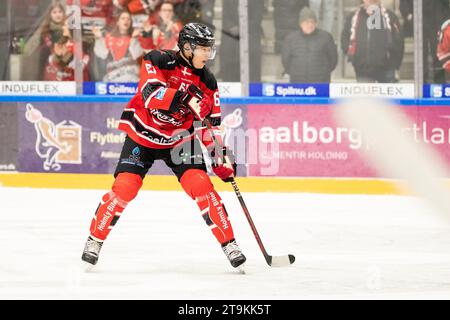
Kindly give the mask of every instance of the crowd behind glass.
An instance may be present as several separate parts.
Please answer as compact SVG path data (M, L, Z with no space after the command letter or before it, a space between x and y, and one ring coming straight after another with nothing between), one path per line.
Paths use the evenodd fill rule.
M248 0L248 14L250 69L250 82L284 82L307 83L351 82L413 82L413 59L414 29L413 0ZM81 11L82 56L83 80L88 81L121 82L137 82L139 75L139 64L143 55L152 50L176 49L179 32L184 24L190 22L203 22L216 32L218 56L209 66L216 74L219 81L240 81L239 53L239 0L79 0ZM0 25L2 32L0 39L0 80L28 80L73 81L75 76L74 68L75 36L71 22L75 0L9 0L0 2ZM424 83L446 83L450 78L450 9L448 0L423 0Z

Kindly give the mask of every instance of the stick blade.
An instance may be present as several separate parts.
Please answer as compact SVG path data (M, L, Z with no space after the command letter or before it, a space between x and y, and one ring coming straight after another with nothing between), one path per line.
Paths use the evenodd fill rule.
M268 264L273 267L283 267L288 266L294 263L295 261L295 256L290 254L289 255L279 256L270 256L270 261L268 261Z

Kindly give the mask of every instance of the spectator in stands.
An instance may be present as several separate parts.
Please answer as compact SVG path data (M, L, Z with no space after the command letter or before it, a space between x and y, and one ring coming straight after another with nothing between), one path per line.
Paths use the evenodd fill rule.
M218 76L222 81L233 82L240 82L240 60L239 25L238 0L228 0L227 5L223 7L222 30L221 44L219 48L220 52L220 69ZM261 45L262 29L261 25L264 12L264 1L258 0L248 0L248 14L249 20L248 22L249 34L250 82L261 82Z
M450 84L450 19L443 23L440 30L438 35L437 56L442 67L445 71L445 82Z
M449 0L434 0L430 1L423 1L423 55L424 77L425 83L442 83L446 81L445 69L443 69L436 50L439 44L436 35L445 21L447 20L450 15ZM413 37L414 28L413 19L413 0L400 0L400 6L399 8L404 21L403 30L405 37Z
M62 30L51 33L52 37L51 41L52 45L52 51L45 68L43 80L48 81L75 81L74 73L75 67L73 44L69 36L64 35ZM89 59L87 55L84 55L82 60L84 68L84 80L88 82L88 75L86 66L88 65Z
M70 33L67 24L65 9L63 5L59 2L55 2L50 6L48 15L45 18L43 26L41 30L41 36L42 42L46 47L51 48L53 44L52 39L55 33L59 33L62 31L65 36L70 37Z
M2 35L0 38L0 78L3 80L36 80L41 79L44 71L43 62L39 61L40 57L41 41L40 32L35 32L42 24L43 19L47 12L50 5L50 0L15 0L13 1L0 1L0 28ZM11 53L20 54L24 53L26 57L16 59L17 65L8 58ZM29 39L35 34L32 50L28 51L24 49L24 45L28 44L28 49L30 49ZM26 68L19 67L26 64Z
M104 30L108 30L117 17L113 3L114 0L79 0L81 11L82 43L82 48L83 52L88 54L90 59L89 68L89 72L91 80L99 81L104 73L105 66L103 65L101 60L98 59L94 53L95 37L93 33L94 28ZM67 15L71 17L75 17L77 13L75 8L72 6L76 2L73 0L66 0L67 4ZM69 18L69 27L76 28L78 23L76 19Z
M413 0L400 0L400 2L399 9L403 19L403 27L402 25L403 33L404 37L413 37Z
M389 83L398 82L398 71L402 63L404 51L404 40L400 28L399 20L394 12L385 8L381 0L364 0L360 7L354 12L347 17L341 39L342 50L352 64L354 68L358 82L374 82Z
M442 68L442 66L438 59L436 50L438 45L437 35L443 23L447 20L450 15L449 0L435 0L431 1L423 1L423 52L424 74L424 79L425 83L445 83L445 72Z
M114 0L114 5L122 11L129 11L131 14L134 28L138 29L142 29L147 21L154 16L156 16L156 11L159 5L161 4L162 0Z
M275 38L275 53L280 53L283 41L286 36L293 31L297 30L298 21L299 13L305 6L309 6L309 0L273 0L274 14Z
M332 36L329 32L317 28L317 18L315 12L307 7L301 10L299 21L299 30L290 33L285 39L282 48L282 62L286 73L290 74L290 83L329 83L331 80L331 72L336 68L337 62L337 47Z
M115 17L114 12L113 0L80 0L81 14L81 23L83 28L83 32L87 34L91 33L94 27L101 28L106 28L113 22ZM74 0L66 0L68 8L68 12L73 13L70 6L75 4Z
M167 1L163 3L157 11L158 15L156 23L150 19L144 24L143 36L145 40L141 42L145 51L153 49L166 49L173 50L177 48L178 37L179 33L182 28L182 24L175 18L174 11L174 7L173 3Z
M333 27L335 18L335 7L336 3L335 0L309 0L310 8L318 15L320 23L319 24L322 30L324 30L330 33L333 31Z
M139 79L139 68L137 60L143 54L143 50L139 41L140 31L133 28L131 15L128 11L124 11L119 14L115 26L111 32L107 32L103 36L101 29L97 28L93 30L96 39L95 44L94 51L97 57L106 61L106 73L102 80L105 82L137 82Z
M24 50L24 54L29 57L37 55L37 64L38 62L37 70L38 76L33 78L35 80L44 78L45 67L49 60L50 55L54 54L54 39L59 39L62 34L70 39L71 35L67 25L67 21L65 11L65 7L58 0L50 5L45 15L41 24L26 42Z
M178 17L183 25L190 22L197 22L205 24L213 30L214 32L215 28L213 24L215 0L173 0L175 7L175 13ZM230 4L227 2L223 2L223 6L224 8Z

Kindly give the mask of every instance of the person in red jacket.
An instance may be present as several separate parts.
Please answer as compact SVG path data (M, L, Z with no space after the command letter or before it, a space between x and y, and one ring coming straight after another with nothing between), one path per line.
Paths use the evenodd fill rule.
M43 80L48 81L74 81L75 79L74 45L72 40L61 31L52 34L51 47L51 53L46 64L44 72ZM89 58L85 53L81 61L83 64L83 78L85 81L89 80L87 69Z
M111 230L115 226L123 211L136 196L141 187L146 174L156 160L163 160L173 171L185 192L196 202L206 223L219 243L233 267L240 267L246 259L236 242L231 224L226 210L208 175L200 143L202 143L213 160L213 172L225 182L231 182L235 175L236 167L231 151L224 146L219 127L221 120L220 103L217 82L214 76L205 65L209 59L213 59L216 51L214 35L208 27L199 23L190 23L184 26L179 36L179 51L164 51L154 50L144 56L141 68L141 77L138 87L138 92L124 109L119 124L119 129L125 131L127 135L114 175L115 179L111 191L104 195L91 222L90 231L82 256L82 260L92 265L97 263L101 247Z
M55 44L53 41L60 39L62 35L71 38L71 34L67 24L66 9L58 0L49 6L41 24L27 41L24 48L26 56L30 56L35 53L38 55L39 62L36 67L38 74L36 78L43 80L45 76L45 71L46 67L49 62L49 57L55 53Z
M446 20L442 25L438 35L437 56L445 72L446 83L450 81L450 20Z
M183 26L176 18L174 12L174 5L170 2L163 2L156 12L157 16L150 17L145 23L143 29L142 46L144 50L149 51L155 49L165 49L174 50L177 48L178 40L178 36Z
M114 9L113 0L80 0L81 16L81 22L83 26L84 32L90 32L94 26L105 28L114 21ZM75 4L74 0L66 0L67 6L71 6Z
M142 28L145 22L150 18L155 15L156 11L162 0L113 0L114 5L121 10L128 10L131 14L133 19L133 23L136 28Z
M94 28L93 33L95 37L95 41L94 52L96 56L106 62L106 73L103 78L104 82L139 82L139 66L137 62L138 58L144 53L140 43L140 32L133 28L130 12L124 11L119 14L115 27L104 35L99 28Z
M115 6L123 10L127 9L130 13L135 14L145 13L149 14L152 13L161 2L161 0L113 0Z

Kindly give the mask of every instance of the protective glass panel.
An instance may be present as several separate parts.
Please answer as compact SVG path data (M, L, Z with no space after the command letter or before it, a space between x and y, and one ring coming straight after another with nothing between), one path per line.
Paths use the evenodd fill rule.
M359 82L370 83L379 82L383 83L414 82L414 45L412 13L412 1L376 0L275 0L257 1L249 0L249 21L250 81L270 83L336 83Z

